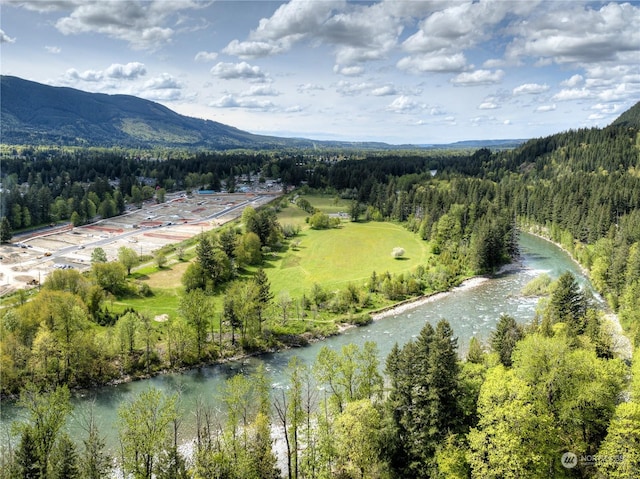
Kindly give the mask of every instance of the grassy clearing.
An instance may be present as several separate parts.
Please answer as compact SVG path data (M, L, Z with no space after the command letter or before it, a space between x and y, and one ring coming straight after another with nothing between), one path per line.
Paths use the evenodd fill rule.
M348 213L349 209L349 201L331 196L309 195L304 195L303 198L307 200L316 208L328 214L343 212ZM278 213L279 222L283 225L288 224L304 226L306 224L304 219L310 215L293 204L289 203L289 206Z
M365 222L355 223L343 221L340 228L328 230L311 230L304 221L308 214L294 205L290 205L278 214L280 224L297 224L301 226L301 232L293 241L299 241L299 246L294 249L290 243L286 251L278 253L263 265L271 283L271 288L275 295L285 290L294 298L309 292L315 282L327 289L339 289L351 282L362 283L369 279L372 272L397 274L414 270L419 264L426 264L430 254L428 244L399 224L383 222ZM181 278L190 262L177 262L160 271L154 266L143 268L139 273L138 280L146 283L152 288L154 295L147 298L135 298L113 301L113 309L117 311L130 307L154 315L167 314L171 317L176 317L182 291ZM315 207L327 213L348 212L349 202L329 196L319 196L305 195L306 199ZM395 259L390 255L394 247L401 247L406 251L403 259ZM221 311L223 295L219 295L214 299L216 311Z
M166 314L171 318L175 318L178 314L177 312L179 305L183 289L180 286L175 288L157 288L153 289L153 295L148 297L119 298L121 299L108 302L109 309L114 312L121 312L130 307L140 312L149 314L153 317L164 314Z
M428 244L399 224L376 222L356 223L345 221L339 229L323 230L311 230L304 221L308 214L293 204L279 213L280 224L299 224L302 228L301 233L294 239L301 242L295 250L291 247L285 252L279 255L278 260L269 262L266 271L274 291L288 291L291 296L300 296L316 283L328 288L340 288L351 282L365 282L374 270L379 274L387 271L394 274L410 271L420 264L425 264L430 254ZM315 207L327 213L348 212L349 201L337 200L333 197L308 195L304 197ZM394 259L391 255L393 247L403 247L406 253L402 259Z

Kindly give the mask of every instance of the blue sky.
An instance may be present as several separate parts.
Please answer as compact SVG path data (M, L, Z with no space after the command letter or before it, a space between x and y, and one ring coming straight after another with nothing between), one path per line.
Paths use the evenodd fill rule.
M241 1L158 0L0 0L0 72L52 85L110 94L125 93L157 101L180 113L219 121L254 133L325 139L403 143L444 143L468 139L530 138L578 127L605 126L640 99L640 3L521 0L452 1L428 0L366 2L337 0Z

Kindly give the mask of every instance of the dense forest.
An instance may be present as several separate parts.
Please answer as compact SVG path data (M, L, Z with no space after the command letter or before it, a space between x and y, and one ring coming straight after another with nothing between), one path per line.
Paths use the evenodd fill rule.
M119 427L123 443L117 466L136 477L279 478L269 430L277 426L285 437L288 478L555 477L637 477L640 470L640 360L629 364L614 356L605 321L568 273L538 291L543 296L535 319L525 326L504 315L487 345L472 341L466 358L459 358L456 339L447 321L426 326L414 341L395 348L382 368L376 361L375 344L335 352L325 348L311 369L294 362L287 369L291 386L270 398L262 376L230 379L224 392L227 419L216 422L204 403L198 411L198 433L193 454L187 461L176 445L180 416L179 398L151 390L121 409ZM462 277L492 271L516 255L515 225L549 237L572 253L617 314L636 348L640 345L640 140L638 124L626 122L601 129L583 129L529 141L515 150L439 156L387 152L354 158L329 158L311 154L269 155L199 154L179 159L151 160L123 155L80 158L68 153L58 160L25 152L8 161L2 186L12 193L3 197L3 213L15 228L25 227L25 207L33 224L61 219L58 203L88 222L110 200L116 213L142 195L143 177L168 190L231 187L243 174L282 178L285 185L298 186L297 206L315 213L303 200L305 192L323 192L350 200L352 221L397 221L428 243L437 260L403 277L373 277L365 284L330 293L317 287L298 300L299 311L331 310L360 320L374 294L395 300L448 288ZM279 311L263 273L243 275L245 268L261 266L270 252L295 239L296 232L277 222L278 203L257 211L247 210L238 226L198 238L195 257L185 276L181 315L165 348L155 348L145 316L131 310L116 318L106 310L105 296L134 286L126 281L125 258L109 264L97 258L88 277L67 271L55 272L34 299L2 314L2 392L18 393L31 418L20 427L17 449L5 453L2 477L103 477L113 466L98 432L90 427L84 444L74 444L60 429L70 408L68 386L86 385L164 365L182 366L214 359L229 350L253 350L273 346ZM222 317L231 335L223 345L207 339L210 324L202 321L211 297L225 292ZM320 385L327 393L324 398L312 397ZM106 329L104 334L92 334L97 323ZM83 201L95 210L79 210ZM578 459L562 453L578 452Z

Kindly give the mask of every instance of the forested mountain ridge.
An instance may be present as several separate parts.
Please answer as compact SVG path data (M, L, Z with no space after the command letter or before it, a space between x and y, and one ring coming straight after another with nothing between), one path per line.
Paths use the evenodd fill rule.
M640 101L635 104L635 105L625 112L618 117L612 124L614 126L623 126L635 128L637 129L640 128Z
M220 149L247 147L265 148L295 144L297 141L256 135L216 122L182 116L157 103L128 95L110 95L86 92L70 88L53 87L9 76L1 76L2 142L8 144L102 146L151 147L155 145L186 146Z
M214 121L183 116L158 103L129 95L112 95L88 92L66 87L54 87L3 74L0 78L1 118L0 142L9 145L105 147L142 148L172 148L194 150L267 149L312 149L319 148L375 150L437 148L469 149L483 146L501 148L512 148L525 140L476 140L443 145L390 145L382 142L332 141L257 135Z

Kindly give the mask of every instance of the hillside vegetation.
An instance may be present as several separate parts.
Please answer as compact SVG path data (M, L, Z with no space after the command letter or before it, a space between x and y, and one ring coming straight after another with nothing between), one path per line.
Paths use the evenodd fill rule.
M82 457L60 427L71 409L67 385L90 385L108 378L147 373L165 366L180 367L271 347L288 340L301 341L316 332L335 330L335 321L367 322L370 308L448 288L470 274L490 273L517 254L516 226L531 229L559 243L576 257L621 320L636 349L634 361L617 357L605 316L569 272L534 292L545 296L528 325L504 314L485 345L473 337L466 358L459 358L457 340L446 318L434 325L427 323L413 341L395 347L385 361L383 378L374 343L333 350L323 347L312 369L293 359L286 370L290 385L270 398L264 374L230 378L221 394L224 420L214 421L211 406L203 402L196 407L198 429L190 464L177 447L180 421L179 398L151 389L120 408L118 427L123 446L117 464L127 473L141 477L280 477L269 431L276 425L283 431L289 477L393 478L474 477L631 478L640 473L640 360L640 148L637 127L627 125L582 129L528 141L516 150L497 152L481 149L470 155L431 156L383 152L359 158L329 160L319 155L240 156L196 155L181 162L170 160L140 164L124 157L95 161L96 181L86 188L76 174L80 167L70 160L16 159L9 166L13 184L28 176L59 187L60 199L80 197L85 188L103 201L113 201L117 191L124 202L132 200L137 184L136 168L145 168L160 185L190 188L221 182L234 187L242 175L280 176L285 189L297 187L292 195L263 209L245 209L241 223L198 237L193 259L183 272L176 318L157 326L144 311L143 297L154 290L127 278L124 260L108 263L96 261L87 277L72 271L57 271L31 301L2 312L2 387L8 392L19 390L29 418L17 428L15 453L9 453L0 477L26 477L35 469L41 477L59 474L65 464L85 469L99 464L101 475L108 475L113 463L90 427ZM394 258L395 273L374 272L362 283L361 264L335 268L331 288L315 283L295 295L286 281L301 282L300 276L277 276L283 265L306 266L319 274L327 261L337 266L349 252L348 235L366 244L374 229L405 244L383 243L379 250L402 246L408 259ZM348 225L328 215L322 195L348 202ZM110 300L140 297L139 309L110 312ZM129 180L115 189L107 182L108 172L126 167ZM18 206L23 199L18 188L12 199ZM415 260L420 264L406 272L404 264ZM340 255L325 256L332 248L343 248ZM53 213L40 204L41 219ZM43 395L34 383L55 391ZM68 164L74 175L56 170ZM336 282L350 278L354 281L338 288ZM377 265L392 258L371 260Z

